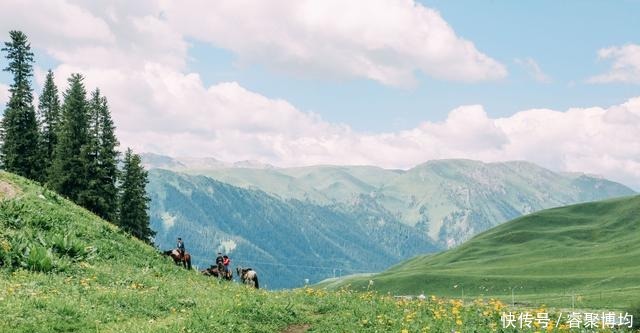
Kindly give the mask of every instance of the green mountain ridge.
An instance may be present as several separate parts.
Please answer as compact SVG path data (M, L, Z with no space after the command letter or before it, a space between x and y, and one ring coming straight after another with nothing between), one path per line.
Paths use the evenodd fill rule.
M355 289L367 287L372 279L377 291L398 294L417 294L421 293L456 296L463 292L468 296L501 295L507 299L514 288L520 300L544 304L555 303L566 305L571 304L571 295L578 295L572 300L582 307L609 305L615 307L637 300L640 295L640 263L637 259L640 255L640 196L635 196L550 209L524 216L481 233L458 247L436 254L418 256L401 263L383 272L362 278L356 277L326 282L322 285L332 288L348 285Z
M519 216L543 209L577 203L635 194L629 187L601 178L574 173L557 173L528 162L517 161L511 162L487 163L469 160L439 160L426 162L408 170L390 170L369 166L319 166L288 168L262 167L258 168L234 167L218 161L207 168L200 168L205 163L187 162L154 154L149 159L143 154L147 167L165 167L177 172L207 176L222 182L249 189L261 190L281 200L296 200L322 206L356 206L364 196L376 202L385 214L425 233L442 247L450 247L460 244L478 233Z

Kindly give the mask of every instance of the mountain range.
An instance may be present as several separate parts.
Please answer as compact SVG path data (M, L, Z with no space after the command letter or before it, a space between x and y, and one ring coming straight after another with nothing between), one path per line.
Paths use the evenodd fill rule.
M294 168L279 168L257 162L227 163L212 159L177 158L145 154L143 158L147 167L151 169L148 190L152 199L151 206L152 226L157 233L156 244L162 247L172 247L176 237L181 234L193 252L199 265L211 263L218 250L231 253L238 264L251 265L265 271L274 288L298 286L307 281L311 282L336 275L381 270L399 261L421 253L433 252L459 245L480 232L517 217L546 208L633 194L632 190L623 185L594 176L554 172L526 162L485 163L467 160L449 160L431 161L407 170L390 170L368 166L317 166Z

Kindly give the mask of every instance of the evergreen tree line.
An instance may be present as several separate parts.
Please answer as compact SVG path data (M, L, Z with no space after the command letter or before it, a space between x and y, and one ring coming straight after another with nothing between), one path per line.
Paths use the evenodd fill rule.
M0 167L5 170L42 183L103 218L118 225L136 237L149 242L154 233L149 227L148 205L149 199L146 192L147 174L143 167L140 156L127 149L120 170L119 161L118 142L107 99L97 88L88 95L83 82L84 77L76 72L68 78L68 88L62 95L63 99L61 104L58 89L55 85L53 71L48 71L36 111L33 105L33 93L31 85L34 58L26 35L20 31L10 31L10 41L4 43L8 66L3 70L13 74L13 81L10 87L10 98L6 106L0 126Z

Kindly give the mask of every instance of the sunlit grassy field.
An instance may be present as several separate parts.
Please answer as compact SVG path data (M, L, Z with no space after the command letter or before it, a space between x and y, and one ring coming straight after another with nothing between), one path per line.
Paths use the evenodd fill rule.
M457 248L434 255L419 256L397 265L384 272L372 276L348 278L322 285L332 288L338 288L348 284L357 291L369 287L369 280L373 281L376 290L396 294L432 294L451 297L495 297L507 303L533 307L543 304L566 308L623 309L635 306L640 298L640 214L640 197L626 197L541 211L512 221L483 233Z
M465 300L427 296L424 300L397 299L391 294L374 292L371 288L362 292L345 289L333 291L307 288L275 292L251 289L234 282L222 282L176 266L167 258L160 255L156 249L130 237L111 225L45 189L16 176L0 173L2 188L0 205L0 332L272 332L493 332L497 331L514 332L540 331L540 327L502 329L501 317L504 312L519 311L520 307L511 307L498 300L485 299ZM551 331L567 331L566 325L552 325ZM538 309L553 315L558 310Z

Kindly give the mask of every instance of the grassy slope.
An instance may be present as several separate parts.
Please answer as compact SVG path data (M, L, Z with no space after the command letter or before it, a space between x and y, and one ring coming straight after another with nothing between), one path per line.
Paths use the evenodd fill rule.
M56 195L19 177L0 172L0 183L6 188L16 189L20 192L16 198L0 200L0 256L6 265L0 267L0 332L179 332L183 331L200 332L213 331L232 328L236 332L275 332L293 322L312 322L308 315L314 309L306 304L300 293L281 294L277 297L270 297L268 292L250 290L236 284L226 283L220 284L195 272L189 272L177 267L167 258L158 255L155 249L122 233L119 229ZM63 254L53 243L58 235L66 235L71 242L86 250L82 255ZM49 272L34 271L48 266L35 263L34 258L20 254L41 247L45 248L52 265ZM14 266L10 268L11 257L20 257ZM24 261L24 267L20 267L20 260Z
M149 246L129 237L110 224L52 193L19 177L0 172L0 258L4 264L0 269L0 332L263 332L304 332L307 327L310 332L493 332L500 323L500 315L505 306L497 301L467 303L451 300L432 298L426 301L397 301L390 297L369 292L358 294L349 291L329 292L307 288L288 292L274 292L258 291L231 283L220 282L177 267ZM37 248L45 248L44 261L36 255L24 255L28 248L33 254ZM8 192L17 192L15 197L7 197Z
M520 300L537 303L570 305L571 298L561 296L576 294L576 301L579 306L594 307L625 307L640 296L640 209L640 197L623 198L577 205L547 210L522 217L484 232L457 248L434 255L416 257L372 277L347 279L332 286L349 283L357 289L364 286L373 278L376 290L404 294L424 293L447 296L461 296L463 287L466 295L478 295L501 296L511 301L511 287Z

